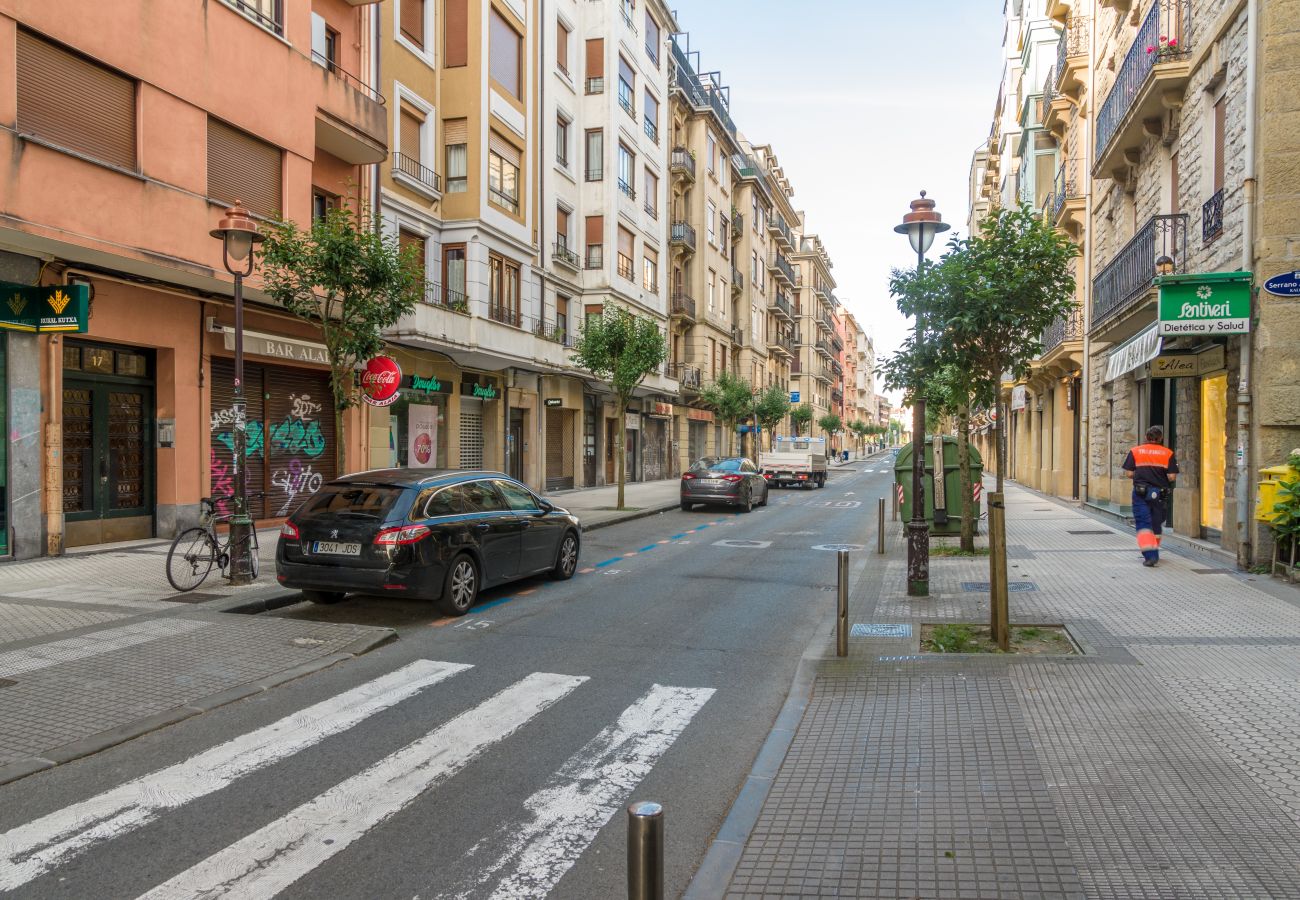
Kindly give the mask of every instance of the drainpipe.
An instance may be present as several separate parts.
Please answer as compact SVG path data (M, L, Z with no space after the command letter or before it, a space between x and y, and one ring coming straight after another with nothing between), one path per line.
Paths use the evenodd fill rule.
M1253 251L1256 195L1257 191L1255 156L1257 95L1258 16L1259 12L1258 0L1247 0L1246 95L1246 121L1244 141L1245 159L1243 185L1244 190L1241 270L1252 271L1254 262ZM1249 521L1251 436L1251 395L1250 384L1254 330L1240 337L1240 377L1237 398L1237 444L1238 448L1236 498L1238 550L1238 565L1249 566L1252 561L1252 545Z

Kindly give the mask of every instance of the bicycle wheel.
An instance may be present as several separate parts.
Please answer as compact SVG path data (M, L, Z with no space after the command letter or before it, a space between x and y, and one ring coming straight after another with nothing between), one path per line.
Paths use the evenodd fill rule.
M249 533L249 543L248 547L250 564L250 571L252 579L256 581L259 576L260 568L259 548L257 532L255 528L250 528Z
M204 528L194 527L182 532L174 541L168 553L167 566L167 577L174 589L183 592L193 590L203 583L216 560L217 549L208 532Z

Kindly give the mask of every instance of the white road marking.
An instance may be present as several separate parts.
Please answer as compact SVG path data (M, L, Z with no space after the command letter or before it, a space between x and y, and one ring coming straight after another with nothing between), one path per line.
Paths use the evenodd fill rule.
M687 688L656 685L563 764L544 787L523 803L528 814L524 821L502 825L492 839L478 846L505 846L500 855L469 884L459 888L457 894L442 893L437 896L463 898L482 894L481 888L491 879L499 878L490 896L495 900L530 900L546 896L592 842L715 691L708 688Z
M145 826L165 811L218 791L243 776L263 768L356 725L368 717L472 666L453 663L421 660L151 774L136 779L80 803L71 805L0 835L0 890L14 890L97 844Z
M589 679L581 676L534 673L354 776L338 784L280 818L218 852L144 895L143 898L268 898L274 896L414 801L419 795L454 776L488 748L511 735L522 726Z
M0 676L13 677L61 664L93 657L167 637L172 637L193 632L208 626L208 622L180 619L168 619L140 622L107 629L76 637L54 641L31 648L0 653Z

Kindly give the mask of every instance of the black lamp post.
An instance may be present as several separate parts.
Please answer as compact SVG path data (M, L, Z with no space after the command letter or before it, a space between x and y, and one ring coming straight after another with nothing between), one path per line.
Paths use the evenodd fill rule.
M928 551L929 531L924 507L925 402L920 385L919 372L913 390L912 514L907 526L908 550L908 596L928 596ZM926 198L926 191L920 191L920 198L910 202L911 211L904 216L902 224L895 227L895 232L907 235L913 249L917 254L918 273L925 263L924 256L931 246L936 235L950 229L935 209L935 202ZM917 310L915 329L915 348L920 352L925 336L922 310ZM937 464L935 478L943 478L942 466Z
M253 248L264 240L248 210L237 200L210 235L223 242L223 263L234 278L235 355L234 364L234 442L233 446L234 512L230 522L230 582L235 585L249 584L253 580L248 537L253 523L248 514L246 491L246 401L244 396L243 321L242 279L252 274L254 265Z

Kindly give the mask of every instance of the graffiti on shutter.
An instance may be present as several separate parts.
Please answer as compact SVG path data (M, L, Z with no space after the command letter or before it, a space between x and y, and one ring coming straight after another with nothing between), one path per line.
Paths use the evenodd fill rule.
M268 368L266 377L267 409L266 430L268 480L266 508L268 517L288 516L309 496L336 476L336 437L328 375L310 371Z
M217 512L222 515L233 513L233 505L229 499L235 489L236 471L233 452L235 443L236 413L233 388L234 376L233 361L223 358L212 358L210 418L210 495L220 499L216 506ZM244 376L246 464L244 481L249 513L255 518L265 518L264 501L259 495L265 490L264 370L261 366L246 364Z

